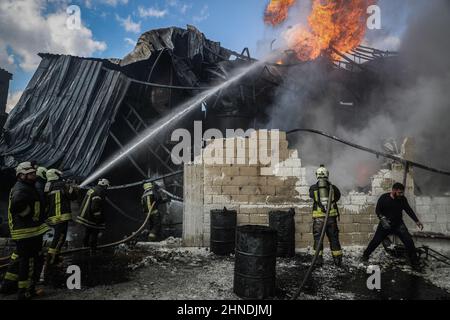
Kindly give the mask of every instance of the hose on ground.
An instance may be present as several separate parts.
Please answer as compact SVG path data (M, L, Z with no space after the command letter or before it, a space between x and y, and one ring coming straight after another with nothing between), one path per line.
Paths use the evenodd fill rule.
M153 203L148 213L144 222L137 231L133 232L130 236L122 240L112 243L104 245L99 246L95 249L104 249L120 245L121 244L131 241L143 231L151 216L155 203ZM71 250L64 251L59 254L60 255L64 255L76 253L91 250L91 248L89 247L82 247L84 248L69 249ZM11 264L0 265L0 269L8 267ZM11 257L5 257L1 259L7 260Z
M310 277L321 251L320 249L322 246L328 221L331 207L332 198L334 194L334 189L332 185L330 185L329 197L328 198L327 209L324 224L322 228L319 242L315 250L315 254L311 264L305 276L302 281L301 285L300 286L296 291L294 295L291 299L292 300L296 300L300 294L304 286Z
M155 203L153 203L150 209L144 222L136 232L134 232L128 237L122 240L112 243L104 245L99 246L95 249L104 249L120 245L121 244L131 241L133 239L143 231L151 216L154 206ZM60 255L63 255L76 253L89 250L92 249L89 247L82 247L84 248L80 248L68 250L60 253Z

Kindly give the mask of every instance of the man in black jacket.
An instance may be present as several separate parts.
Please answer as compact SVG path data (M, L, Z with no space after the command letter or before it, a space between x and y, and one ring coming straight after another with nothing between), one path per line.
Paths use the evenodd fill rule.
M376 208L376 213L380 220L377 230L372 240L363 254L362 261L365 262L369 260L370 256L377 247L390 235L394 235L398 236L405 246L411 263L414 268L419 267L419 261L414 243L412 237L407 228L403 220L403 211L405 211L416 224L420 230L423 230L423 225L418 218L409 204L405 196L404 197L405 186L400 183L395 183L390 193L383 194L378 201Z

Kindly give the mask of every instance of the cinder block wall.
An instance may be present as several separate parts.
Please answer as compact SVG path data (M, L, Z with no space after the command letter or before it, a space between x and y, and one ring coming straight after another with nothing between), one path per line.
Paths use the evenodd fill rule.
M277 165L266 166L252 160L251 155L257 154L259 149L270 153L271 132L260 131L254 133L248 139L240 138L217 140L208 144L203 153L194 163L186 165L185 169L184 190L185 190L183 243L187 246L209 246L210 234L210 210L225 208L237 211L238 224L268 225L268 215L270 211L294 208L296 212L296 245L297 249L306 248L312 245L312 202L309 197L309 186L306 180L306 170L303 166L297 150L289 150L285 132L276 137L279 142L280 161ZM341 240L344 246L359 245L366 245L373 235L378 222L375 212L375 204L380 195L389 191L394 181L403 181L403 174L401 166L394 166L393 170L382 170L372 178L372 193L368 194L354 192L343 196L339 204L341 215L340 222ZM428 231L436 230L449 231L450 221L445 220L445 230L439 227L441 221L447 218L450 211L450 197L432 201L425 198L414 198L413 178L409 174L407 182L407 191L412 207L417 202L419 215L424 215L424 222ZM429 208L442 213L442 217L428 216ZM238 150L239 146L245 146L245 156ZM326 239L325 245L329 246ZM429 207L425 206L429 202Z

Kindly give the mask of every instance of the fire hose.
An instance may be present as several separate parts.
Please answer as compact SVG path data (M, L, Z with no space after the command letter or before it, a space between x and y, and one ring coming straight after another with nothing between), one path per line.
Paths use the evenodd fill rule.
M381 152L365 147L355 144L337 137L333 136L321 131L310 129L293 129L295 130L287 131L287 135L300 132L306 132L318 134L341 143L360 150L370 153L374 154L378 157L382 157L386 158L402 163L406 168L415 167L428 171L444 175L450 176L450 172L437 169L429 167L419 163L410 161L406 159L393 155L386 153Z
M321 248L322 247L326 229L329 217L330 210L331 208L331 204L334 193L334 189L332 185L330 185L330 189L328 199L326 214L323 227L322 228L319 241L315 249L315 254L311 264L307 271L307 272L301 283L300 287L297 289L294 295L291 299L292 300L296 300L300 294L304 286L309 279L311 275L318 258L321 253L320 247Z
M108 244L102 245L95 248L97 249L104 249L120 245L121 244L131 241L143 231L151 216L155 203L153 203L148 213L144 222L137 231L133 232L131 235L126 238L119 241ZM89 247L81 247L83 248L78 248L72 249L59 253L59 255L63 255L72 254L85 251L91 250L91 248ZM9 266L11 264L7 264L5 265L1 265L0 268L1 269ZM4 259L6 258L9 259L9 257L5 257L1 259Z

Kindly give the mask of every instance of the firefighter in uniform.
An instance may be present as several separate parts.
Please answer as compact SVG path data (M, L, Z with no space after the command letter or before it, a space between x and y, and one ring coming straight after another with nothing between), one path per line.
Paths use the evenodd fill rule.
M339 239L339 233L338 222L339 212L337 204L341 196L340 190L329 182L329 171L322 164L316 173L316 175L318 182L310 187L310 197L314 200L313 209L313 225L314 247L315 251L319 250L319 259L317 263L320 267L323 263L323 244L319 249L318 246L322 230L324 226L327 208L329 200L331 201L329 216L325 231L329 241L334 262L337 266L341 266L343 253ZM329 199L330 191L331 187L331 199Z
M95 250L97 246L98 236L101 230L105 230L106 227L103 210L103 204L105 200L107 190L110 185L109 181L106 179L101 179L98 183L98 185L88 191L82 202L80 215L77 217L76 221L85 227L85 234L83 242L84 247L89 247L93 250Z
M48 212L46 223L54 229L53 239L48 250L44 268L44 276L49 267L54 265L57 257L66 240L69 221L72 220L71 205L71 201L76 200L77 196L77 189L73 186L68 184L61 179L62 172L56 169L51 169L47 171L47 182L45 188L45 193L47 198Z
M43 264L42 250L43 236L49 229L43 220L42 213L42 204L38 193L35 187L36 177L36 171L29 161L20 164L16 169L16 175L18 180L12 189L9 197L8 216L11 237L16 243L16 249L18 265L18 272L17 276L18 284L18 295L19 299L29 299L36 294L35 287L39 277Z
M149 222L150 233L148 239L150 241L155 241L161 237L161 223L162 225L161 219L162 219L160 211L158 210L158 206L164 203L161 196L153 183L147 183L143 185L144 189L144 193L142 196L142 205L144 214L147 216L153 204L153 208Z

